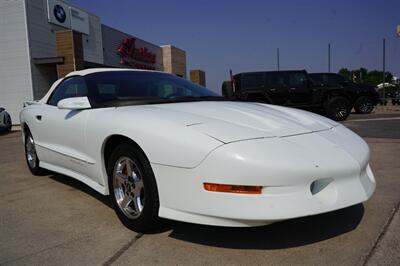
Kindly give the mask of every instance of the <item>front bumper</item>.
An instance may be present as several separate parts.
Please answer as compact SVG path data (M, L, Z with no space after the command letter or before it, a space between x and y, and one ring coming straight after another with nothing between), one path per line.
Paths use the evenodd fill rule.
M161 217L195 223L225 226L251 226L267 224L276 221L328 212L364 202L370 197L375 189L375 178L368 164L369 152L367 145L363 140L341 126L327 131L281 138L271 138L243 141L224 145L212 152L198 167L191 169L179 168L152 164L157 180L160 197L160 209L159 213ZM262 195L256 195L210 192L203 189L203 182L230 184L263 186Z

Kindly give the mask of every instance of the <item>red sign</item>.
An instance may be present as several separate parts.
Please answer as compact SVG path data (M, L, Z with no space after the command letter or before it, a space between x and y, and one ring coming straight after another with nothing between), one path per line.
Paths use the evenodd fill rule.
M147 48L144 47L140 48L136 48L136 43L135 45L136 39L134 38L125 38L121 43L118 48L118 52L121 57L120 64L129 66L135 68L144 69L155 70L155 67L143 63L155 64L156 60L156 54L149 52ZM136 61L144 62L142 63L134 62Z

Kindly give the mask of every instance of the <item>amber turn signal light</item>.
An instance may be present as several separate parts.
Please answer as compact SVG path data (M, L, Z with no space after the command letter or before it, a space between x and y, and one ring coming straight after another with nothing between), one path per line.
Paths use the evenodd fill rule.
M234 185L219 184L211 183L203 183L204 187L205 190L213 192L237 193L242 194L261 194L262 190L262 186L254 186Z

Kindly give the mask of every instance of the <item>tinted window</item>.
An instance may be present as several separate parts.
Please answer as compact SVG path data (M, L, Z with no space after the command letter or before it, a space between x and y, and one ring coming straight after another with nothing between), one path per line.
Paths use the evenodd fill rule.
M327 82L325 83L333 85L338 85L345 81L345 78L340 75L336 75L328 74L326 76Z
M287 76L284 72L272 72L268 74L269 78L269 82L271 87L283 87L287 86L288 83Z
M85 77L87 83L90 91L90 99L92 104L101 104L108 101L123 100L145 100L168 99L187 97L218 96L217 94L205 88L173 75L155 72L127 71L112 71L108 72L102 72L90 74Z
M61 82L54 91L52 95L50 97L48 101L48 104L56 106L59 101L66 98L78 97L87 96L88 94L87 86L83 77L77 77L79 76L75 77L68 78Z
M290 86L295 86L302 85L305 83L303 82L307 80L306 74L303 72L289 72L289 82Z
M264 73L249 73L243 75L243 87L244 89L249 88L259 88L264 87Z

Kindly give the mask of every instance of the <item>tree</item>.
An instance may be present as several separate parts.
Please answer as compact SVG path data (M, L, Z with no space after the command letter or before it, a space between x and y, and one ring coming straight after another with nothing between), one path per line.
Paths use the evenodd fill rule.
M382 79L383 73L382 71L373 70L373 71L368 72L367 79L367 83L368 83L375 86L382 83ZM393 75L389 72L385 72L385 83L388 82L388 83L392 82L393 78Z
M364 82L375 86L381 83L382 83L382 77L383 72L378 70L376 70L368 71L367 69L363 68L352 70L350 71L349 69L345 68L341 68L338 73L343 76L352 80L355 82ZM389 72L385 72L385 82L391 83L393 79L393 75Z
M350 71L346 68L341 68L338 73L339 74L346 78L351 79L351 75Z

